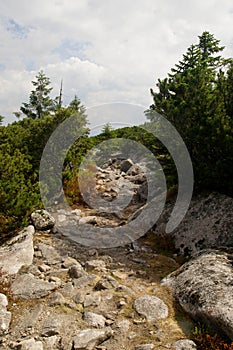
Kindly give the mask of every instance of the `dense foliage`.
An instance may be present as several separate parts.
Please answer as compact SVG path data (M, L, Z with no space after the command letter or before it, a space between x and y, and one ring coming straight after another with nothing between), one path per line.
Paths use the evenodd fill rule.
M147 113L148 118L153 120L153 116L150 112L155 111L166 117L174 125L181 135L186 144L191 156L195 173L195 182L196 188L208 188L218 190L229 194L233 194L233 170L231 166L233 158L233 62L231 59L224 59L220 54L223 49L219 44L219 40L216 40L212 34L205 32L199 37L198 44L190 46L180 62L171 71L167 78L158 81L156 90L151 89L151 93L153 97L153 103Z
M77 127L83 131L82 146L80 147L80 140L73 146L76 150L75 157L80 160L86 152L85 143L83 141L87 136L89 132L85 112L85 108L81 105L80 101L76 96L69 106L65 108L61 106L57 110L51 107L56 103L48 96L51 89L48 89L49 80L41 71L37 77L39 82L45 84L40 86L40 91L44 98L40 109L33 104L36 99L37 89L30 94L30 104L24 104L22 109L27 117L23 119L6 126L0 126L0 233L2 236L10 231L17 229L26 223L29 215L33 209L38 208L42 206L40 195L39 182L39 169L42 153L47 142L50 136L57 126L72 115L77 115ZM66 163L64 167L65 174L71 163L70 159L73 151L72 148L67 156ZM37 86L37 82L33 82L33 86Z

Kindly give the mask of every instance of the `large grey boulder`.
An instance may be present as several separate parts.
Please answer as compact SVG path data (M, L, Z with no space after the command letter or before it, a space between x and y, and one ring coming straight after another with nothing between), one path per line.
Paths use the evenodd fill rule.
M233 220L233 198L229 197L225 195L213 192L208 194L203 194L193 197L188 211L185 217L176 229L172 232L172 236L174 236L174 240L175 246L179 254L192 255L201 250L210 248L217 249L224 247L233 247L233 228L232 224ZM154 233L158 234L165 234L165 226L168 221L174 204L169 203L166 208L160 219L157 223L157 227Z
M9 327L11 320L11 312L7 311L7 307L8 303L7 297L4 294L0 293L0 336L8 332Z
M33 246L33 235L35 231L33 226L31 225L24 229L16 236L7 241L5 244L0 247L0 270L3 275L10 275L15 274L24 266L29 266L32 264L34 251Z
M178 270L172 273L162 281L162 285L167 285L171 287L175 296L179 301L184 310L190 314L194 319L198 320L202 319L205 323L209 323L219 331L220 328L232 341L233 339L233 267L233 256L222 252L214 251L206 251L199 254L193 259L179 268Z
M87 329L79 332L74 339L73 345L73 349L76 350L92 350L97 346L113 335L113 330L109 327L105 327L107 328L99 329Z
M134 305L135 310L141 315L145 316L148 321L153 321L158 319L167 318L168 316L168 308L167 306L162 300L155 296L149 295L145 295L135 300Z
M11 293L14 298L19 298L27 300L34 299L38 299L46 296L52 291L57 288L57 287L56 283L50 283L37 278L33 275L30 273L26 274L25 274L17 276L14 282L12 283L11 288Z
M53 228L53 227L55 224L55 220L49 212L43 209L35 211L31 215L31 217L33 224L37 230L47 230Z

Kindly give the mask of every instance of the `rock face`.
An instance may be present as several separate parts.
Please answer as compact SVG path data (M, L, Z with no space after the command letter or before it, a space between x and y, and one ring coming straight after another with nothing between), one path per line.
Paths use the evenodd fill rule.
M37 210L31 214L31 217L33 224L37 230L46 230L50 229L54 226L55 222L54 218L45 210Z
M205 195L201 194L193 198L190 204L190 207L185 217L179 225L171 234L174 235L175 245L179 254L186 255L192 255L201 250L211 248L215 249L231 247L233 246L232 224L233 220L233 199L222 194L216 193L210 193ZM173 205L168 205L157 225L155 232L157 234L163 234L165 225L170 215Z
M33 226L29 226L23 230L15 237L7 241L4 245L0 247L0 270L2 274L6 274L10 275L15 274L24 266L28 266L32 264L34 251L33 244L33 236L35 231Z
M183 265L183 266L163 280L162 284L172 287L175 295L186 312L188 312L193 318L198 320L201 319L205 322L207 322L218 329L220 329L233 341L233 269L233 256L228 254L215 251L206 251L198 254L194 259Z

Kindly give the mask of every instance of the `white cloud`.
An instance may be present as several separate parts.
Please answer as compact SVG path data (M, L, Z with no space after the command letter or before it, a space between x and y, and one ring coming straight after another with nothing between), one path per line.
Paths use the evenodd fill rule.
M85 105L90 106L114 101L140 104L148 106L152 101L149 91L149 87L154 87L156 82L159 77L163 78L191 44L197 42L197 37L205 30L210 30L227 48L225 56L233 56L231 25L233 17L233 6L229 0L222 2L214 0L208 0L204 2L200 0L167 0L163 2L156 0L101 0L85 0L75 1L49 0L45 1L35 0L9 0L0 2L0 114L7 116L5 122L14 120L12 112L19 109L22 102L26 101L32 87L30 83L40 69L44 70L51 80L54 88L53 93L58 95L60 80L64 79L64 103L69 103L76 93Z

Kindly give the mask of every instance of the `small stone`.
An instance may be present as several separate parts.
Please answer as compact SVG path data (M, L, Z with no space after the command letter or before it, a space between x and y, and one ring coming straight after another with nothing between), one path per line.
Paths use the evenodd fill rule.
M73 344L73 349L76 350L93 350L94 348L102 343L113 335L113 330L109 327L107 327L100 330L98 329L89 329L83 330L78 333L74 339Z
M98 251L95 249L91 249L88 251L88 255L91 256L96 256L97 258L98 254Z
M77 294L73 297L73 301L78 304L82 304L84 301L85 297L83 293L79 293Z
M67 217L65 216L67 215L61 214L57 216L57 222L60 223L66 221Z
M95 259L97 260L93 260L87 261L85 265L86 269L90 270L94 269L102 271L106 269L106 265L104 261L102 260Z
M127 304L125 300L120 300L117 305L118 308L121 308Z
M153 350L155 346L154 344L142 344L144 345L139 345L135 346L135 350Z
M181 339L183 340L179 340L174 343L174 345L173 345L175 350L196 350L197 348L196 344L192 341L188 339Z
M114 330L116 330L122 334L123 333L127 333L129 331L131 323L129 323L131 322L127 320L124 320L116 322L116 324L114 326Z
M62 267L65 268L69 268L73 266L81 267L80 268L81 270L82 266L76 259L75 259L71 257L67 257L67 259L66 257L62 263Z
M42 258L42 252L40 251L35 251L34 254L35 257L38 258Z
M33 245L33 236L35 232L34 226L30 225L20 232L17 236L13 237L6 242L0 246L0 267L1 275L10 275L18 273L21 268L25 266L30 266L33 261L34 250Z
M97 224L97 217L95 216L85 216L87 217L83 217L79 220L79 224L82 225L86 224L90 224L94 225Z
M168 308L166 304L160 299L154 296L150 295L145 295L135 300L134 305L135 310L139 313L138 314L142 315L146 317L148 321L153 321L158 319L167 318L168 316Z
M106 325L107 326L111 326L114 322L115 321L108 319L108 321L107 319L105 323Z
M93 306L97 306L99 305L101 301L101 297L99 293L92 293L88 295L86 295L84 303L84 307Z
M0 293L0 335L6 334L8 331L11 320L11 312L7 311L7 307L8 303L7 297L4 294Z
M47 230L52 228L55 224L55 219L45 210L37 210L31 214L31 217L33 224L37 230Z
M71 211L71 213L77 215L77 216L81 216L82 212L80 209L75 209Z
M96 314L91 312L85 312L84 315L84 321L85 321L91 326L98 328L103 328L105 326L106 318L101 315Z
M62 258L58 252L54 247L47 244L41 242L41 243L38 244L38 248L42 253L42 257L46 260L46 264L51 265L55 265L53 264L60 263L62 259Z
M106 279L102 279L100 280L96 283L96 284L94 289L97 290L105 290L110 289L112 288L112 284L107 280Z
M112 271L112 275L117 278L125 280L128 276L129 275L125 272L118 271L116 270L117 271Z
M54 293L49 297L48 301L48 305L51 306L61 305L64 304L65 300L65 299L61 293L60 292L56 292Z
M126 286L122 285L118 285L116 288L116 291L121 291L131 294L133 294L133 290L130 288Z
M11 288L11 292L13 297L15 298L19 298L28 300L33 299L37 299L43 297L47 295L57 287L58 286L54 283L50 283L46 281L43 281L35 277L32 274L28 273L29 274L25 274L17 276L14 282L12 283Z
M86 273L83 269L81 265L80 266L78 265L74 265L70 267L68 273L71 278L78 278L83 277Z
M50 276L49 278L49 282L57 283L55 284L58 286L60 286L62 282L60 278L55 276Z
M60 338L56 335L55 335L44 339L45 349L46 350L53 350L57 348L57 345Z
M37 341L33 338L32 338L30 339L29 339L22 341L17 345L17 349L22 350L43 350L43 345L41 341Z
M130 332L128 335L128 339L131 340L133 340L137 335L137 333L135 332Z
M50 317L46 319L43 326L41 334L43 335L41 336L49 336L58 335L62 326L60 318L56 317Z
M74 287L79 288L83 288L90 285L90 287L94 283L96 279L96 275L90 275L86 274L81 277L77 279L73 279L72 284L73 282Z
M133 160L127 159L125 160L123 160L120 165L121 172L122 171L126 173L134 164L132 161Z
M38 266L39 271L44 272L42 273L49 271L51 269L50 266L46 265L47 264L43 264Z

